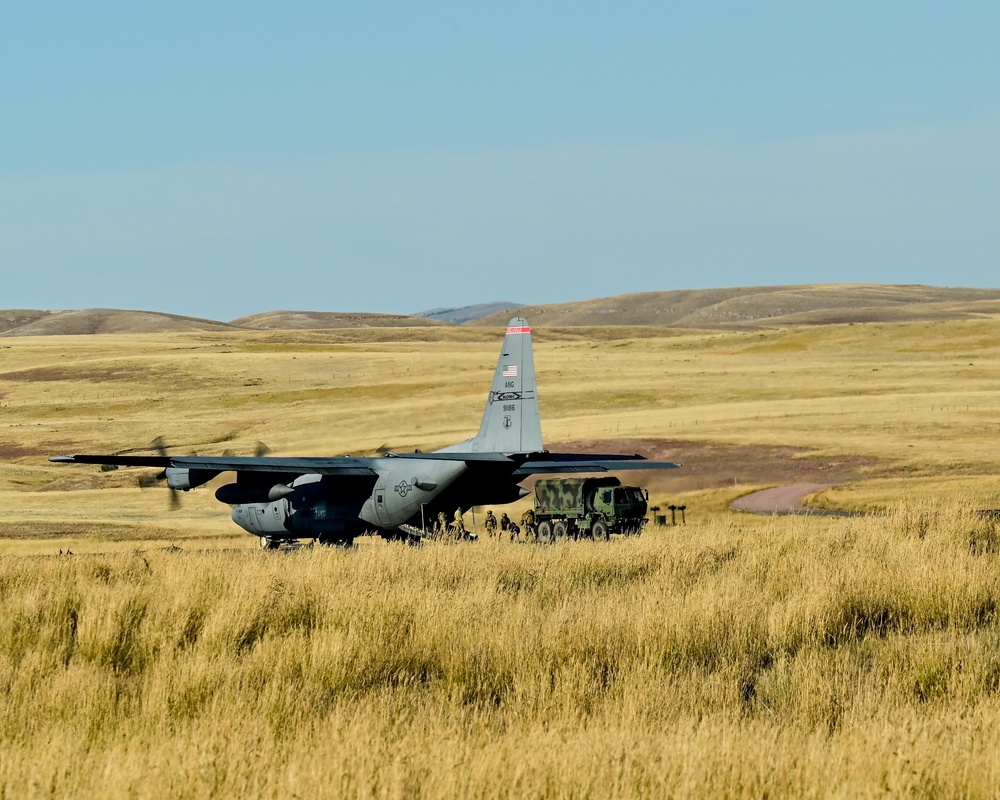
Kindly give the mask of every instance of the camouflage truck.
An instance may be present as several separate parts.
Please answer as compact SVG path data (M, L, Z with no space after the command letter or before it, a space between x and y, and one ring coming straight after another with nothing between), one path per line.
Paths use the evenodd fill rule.
M577 538L589 537L599 541L606 540L611 533L630 535L640 533L646 521L647 499L643 490L636 486L625 486L615 477L538 479L534 491L535 503L534 512L538 542L547 542L568 537Z

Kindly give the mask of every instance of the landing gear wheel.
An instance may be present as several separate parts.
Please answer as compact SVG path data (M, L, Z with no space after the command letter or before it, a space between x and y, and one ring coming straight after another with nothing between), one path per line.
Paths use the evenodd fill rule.
M543 544L549 544L552 540L552 527L548 521L544 521L539 523L536 530L536 542Z
M261 549L273 550L280 548L280 541L279 541L267 536L261 536L259 539Z
M566 523L562 521L556 521L553 525L552 530L554 539L558 542L564 540L567 536L568 531Z
M593 522L591 529L591 534L594 541L607 541L609 537L607 524L602 520L597 520Z

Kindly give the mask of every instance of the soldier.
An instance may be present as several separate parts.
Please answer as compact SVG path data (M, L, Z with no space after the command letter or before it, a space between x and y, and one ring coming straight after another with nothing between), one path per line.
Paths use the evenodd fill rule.
M510 521L507 529L509 530L510 534L510 542L517 540L520 530L516 523Z
M535 536L535 521L533 509L529 508L522 514L521 521L521 528L524 530L526 542L532 540Z
M492 538L496 536L497 532L497 519L493 514L492 510L488 510L484 522L484 527L488 535Z
M448 531L448 525L445 513L443 511L439 511L437 517L434 529L434 537L437 539L444 539Z
M456 541L463 540L466 536L463 514L461 507L458 507L455 512L453 525L454 529L454 536Z
M508 531L510 524L510 520L506 512L501 514L500 523L500 528L501 534Z

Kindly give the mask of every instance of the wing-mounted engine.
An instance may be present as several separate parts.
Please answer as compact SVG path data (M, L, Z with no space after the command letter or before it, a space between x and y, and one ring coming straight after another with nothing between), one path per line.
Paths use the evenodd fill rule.
M369 498L365 501L360 514L362 519L381 528L395 528L420 514L421 506L429 504L468 469L463 461L406 459L381 459L379 466L379 477Z
M169 487L174 490L186 491L202 485L213 479L220 472L216 470L193 469L173 467L165 467L163 474Z

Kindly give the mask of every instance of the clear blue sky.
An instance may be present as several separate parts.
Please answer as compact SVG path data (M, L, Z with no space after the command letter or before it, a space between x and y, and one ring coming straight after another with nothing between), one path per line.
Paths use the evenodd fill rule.
M860 281L998 287L1000 276L1000 2L792 1L446 3L72 2L7 3L0 13L0 308L137 308L225 319L272 309L409 312L495 300L556 302L629 292L740 285Z

